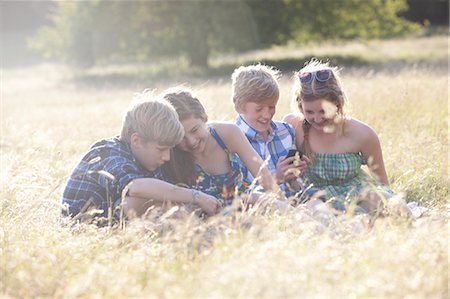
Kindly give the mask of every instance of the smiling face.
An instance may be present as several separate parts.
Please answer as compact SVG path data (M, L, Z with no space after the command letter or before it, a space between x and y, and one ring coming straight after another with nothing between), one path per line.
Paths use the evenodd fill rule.
M195 154L199 154L203 152L209 135L205 122L199 118L191 117L181 121L185 131L185 135L182 141L178 146L181 150Z
M300 108L306 119L309 124L314 128L321 131L328 127L335 125L335 119L337 115L337 106L331 102L324 99L320 99L316 100L307 102L303 101Z
M265 137L267 136L271 123L273 117L276 111L276 107L278 100L278 95L273 97L262 101L256 102L246 102L242 104L236 104L236 110L241 116L249 126L250 126Z
M173 147L169 146L161 145L155 142L146 141L137 134L139 133L133 133L130 140L132 152L137 161L144 167L149 171L153 171L162 165L170 159L170 149Z

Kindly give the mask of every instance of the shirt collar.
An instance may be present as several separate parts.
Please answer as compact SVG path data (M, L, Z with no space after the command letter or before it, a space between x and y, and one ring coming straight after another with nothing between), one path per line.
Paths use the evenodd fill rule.
M243 131L246 136L254 140L257 139L262 139L262 138L261 134L254 129L249 125L248 125L244 119L241 115L238 115L237 119L236 120L236 125ZM275 123L271 121L269 130L268 139L269 140L271 140L271 136L272 136L277 133L275 132L279 129L278 128Z

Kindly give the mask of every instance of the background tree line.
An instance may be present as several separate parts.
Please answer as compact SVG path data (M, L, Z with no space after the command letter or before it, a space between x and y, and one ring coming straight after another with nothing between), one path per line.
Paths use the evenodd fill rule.
M50 23L40 29L31 41L32 47L50 57L85 66L92 66L97 62L120 61L150 61L154 59L184 57L191 66L204 68L208 66L208 59L212 54L237 52L285 44L289 42L302 43L319 40L364 39L393 37L418 30L421 25L409 21L399 16L408 10L407 0L286 0L272 1L238 0L228 1L218 0L168 1L106 1L96 0L87 2L56 2L49 17Z

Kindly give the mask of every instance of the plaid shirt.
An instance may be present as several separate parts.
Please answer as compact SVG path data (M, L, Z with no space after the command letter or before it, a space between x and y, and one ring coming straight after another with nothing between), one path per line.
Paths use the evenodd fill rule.
M271 121L270 131L266 142L258 132L248 125L242 117L238 116L235 121L237 125L245 135L254 149L264 161L268 159L268 167L271 173L275 175L277 163L280 157L287 155L289 150L296 148L295 132L292 126L285 122ZM247 168L247 176L251 181L253 177Z
M73 216L85 211L89 207L93 206L104 211L102 216L106 217L108 209L107 192L109 193L113 205L120 203L123 189L133 180L139 178L159 176L158 174L148 171L135 160L131 150L130 144L122 141L117 137L101 140L93 145L75 168L67 182L63 194L62 203L64 207L63 214Z

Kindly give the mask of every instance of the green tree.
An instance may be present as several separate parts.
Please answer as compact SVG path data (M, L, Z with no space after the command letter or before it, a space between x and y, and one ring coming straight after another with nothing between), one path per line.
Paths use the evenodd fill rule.
M274 44L283 44L292 40L300 43L317 40L362 38L362 39L391 37L407 33L418 29L419 25L407 21L398 15L408 9L406 0L293 0L265 1L245 0L252 10L261 38L261 43L266 46Z
M49 56L88 66L98 61L116 59L147 59L155 57L185 57L191 66L207 67L210 54L235 52L285 43L293 40L299 43L306 41L328 39L381 38L398 35L414 30L418 26L398 17L399 13L407 9L406 0L284 0L272 1L238 0L229 1L223 0L118 1L95 0L86 2L71 1L56 2L54 11L50 16L52 24L41 29L32 41L33 47L42 51Z
M364 39L379 38L383 38L397 36L417 29L419 25L408 22L404 19L398 17L399 13L405 11L408 7L405 0L339 0L335 1L319 0L313 1L307 0L305 1L293 1L293 5L298 13L296 19L292 22L292 26L297 28L294 39L300 42L307 40L328 39L349 39L360 38Z
M142 58L158 56L185 56L192 66L206 67L211 53L227 51L240 51L252 49L258 46L256 26L253 22L249 8L243 1L210 1L198 0L196 1L140 1L126 2L122 1L110 2L105 1L85 2L56 2L54 13L50 16L53 25L42 28L32 42L33 47L44 52L49 56L61 58L67 61L73 61L84 64L90 64L99 59L121 56L126 57Z

